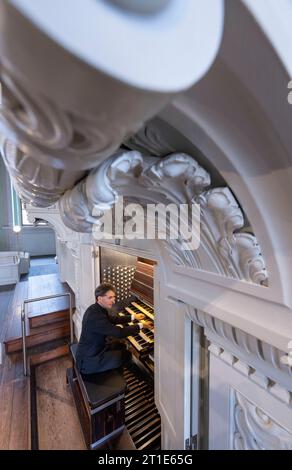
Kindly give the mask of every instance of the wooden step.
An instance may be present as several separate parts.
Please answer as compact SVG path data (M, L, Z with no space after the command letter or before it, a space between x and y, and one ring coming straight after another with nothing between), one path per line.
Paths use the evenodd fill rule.
M45 343L59 338L69 337L70 333L70 324L68 320L54 323L48 325L44 325L37 328L30 329L28 324L27 335L26 340L27 348L37 345ZM7 354L22 350L22 336L6 339L4 342L5 346L5 350Z
M70 317L70 312L69 308L64 310L57 311L50 313L45 313L31 317L29 317L29 324L30 328L35 328L40 327L40 326L67 320L69 321Z
M68 303L68 298L58 298L27 305L26 325L27 339L27 348L42 344L60 338L67 338L70 334L70 327ZM16 286L12 302L10 302L8 314L9 321L7 327L4 341L6 353L10 354L22 350L21 311L19 307L23 305L24 300L29 298L50 295L55 292L59 293L70 290L68 286L60 282L57 275L48 275L44 276L35 276L26 281L19 282Z
M55 359L65 356L69 354L69 348L68 344L66 344L56 348L37 354L31 355L30 358L30 365L32 366L36 366Z
M33 303L27 304L26 308L27 316L30 320L30 327L34 328L42 325L57 321L60 321L69 318L69 299L68 295L63 297L60 297L43 300L39 300ZM28 279L28 298L33 299L59 294L71 293L72 305L73 309L75 306L75 300L74 293L66 283L61 283L58 274L50 274L52 275L34 276Z

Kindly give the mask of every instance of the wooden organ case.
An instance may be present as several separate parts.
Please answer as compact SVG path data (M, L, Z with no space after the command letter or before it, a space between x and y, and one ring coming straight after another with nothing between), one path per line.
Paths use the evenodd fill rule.
M124 375L127 385L125 396L125 424L134 447L139 450L159 450L161 443L161 420L155 404L154 395L154 325L155 321L154 304L154 262L143 258L136 258L129 256L121 260L121 254L112 250L101 248L101 282L109 282L116 286L117 299L116 310L122 316L126 314L141 313L145 314L145 320L153 322L153 329L143 329L136 335L127 337L128 347L132 353L133 361L133 366L124 369Z

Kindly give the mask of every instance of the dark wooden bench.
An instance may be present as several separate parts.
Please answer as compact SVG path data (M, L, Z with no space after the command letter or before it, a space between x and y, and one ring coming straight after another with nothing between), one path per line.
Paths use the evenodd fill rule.
M77 368L75 358L77 343L70 346L72 358L72 368L67 369L67 381L71 387L76 408L78 413L86 444L89 449L95 449L103 445L123 432L125 425L125 414L124 397L126 385L122 372L116 369L96 374L85 375L80 373Z

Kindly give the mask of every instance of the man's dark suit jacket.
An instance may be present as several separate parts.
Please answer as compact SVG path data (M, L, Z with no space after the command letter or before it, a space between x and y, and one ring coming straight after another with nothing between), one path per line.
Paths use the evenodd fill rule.
M127 323L131 321L131 315L126 315L122 317L116 315L109 317L108 311L97 303L90 306L85 312L82 323L82 330L76 353L76 359L80 360L82 358L97 356L106 346L106 337L111 336L119 338L124 338L130 335L136 335L140 330L139 325L125 326L122 328L115 325L118 324Z

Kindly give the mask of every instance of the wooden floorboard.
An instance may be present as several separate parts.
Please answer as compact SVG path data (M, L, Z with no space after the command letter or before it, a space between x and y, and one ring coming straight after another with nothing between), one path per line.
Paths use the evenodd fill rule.
M7 356L3 347L2 354L2 363L0 366L0 450L25 450L30 449L30 432L29 428L30 424L29 407L29 379L23 376L22 359L18 353L11 356ZM12 317L14 297L14 286L7 287L0 289L0 338L2 342L13 319ZM19 286L20 291L26 286Z
M38 354L33 354L30 358L30 365L32 366L36 366L42 363L48 362L60 357L69 355L69 346L66 344L62 344L64 345L59 346L54 349L49 350Z
M0 287L0 349L1 347L0 356L1 359L0 364L0 384L1 382L2 374L3 370L3 366L5 359L5 354L4 341L7 331L9 324L10 316L8 312L10 311L9 305L12 303L14 292L14 286Z
M0 450L27 450L31 448L30 427L30 379L23 376L23 366L21 354L13 354L8 356L2 347L2 364L0 364ZM0 339L1 345L6 337L21 337L21 319L18 311L17 306L22 304L23 300L28 298L28 292L29 282L25 280L19 283L15 286L10 286L0 287ZM46 279L41 280L46 284ZM70 435L70 429L66 433ZM30 326L27 324L28 332ZM75 412L72 403L72 410ZM79 425L77 418L76 419L77 425ZM65 371L64 373L64 382L65 380Z
M30 299L48 296L56 294L72 293L72 306L74 306L74 296L69 286L65 283L60 282L58 274L52 274L48 275L33 276L28 279L28 297ZM36 302L28 305L27 308L28 317L32 318L33 317L66 310L69 308L69 297L60 297L62 298L49 299Z
M2 286L0 289L0 341L2 342L5 336L8 324L8 316L7 314L9 305L13 298L14 292L14 287L16 286L8 286L4 288Z
M4 361L0 387L0 450L25 450L30 449L30 415L29 400L30 396L29 379L23 376L22 361L20 355L15 355L11 356L6 356Z
M23 376L23 365L20 357L15 366L16 374L18 378L14 381L14 385L12 405L12 410L10 426L11 431L10 433L9 450L15 450L30 449L30 379Z
M37 400L38 418L39 450L82 450L86 448L78 418L69 386L66 385L66 369L71 366L71 361L68 356L54 361L43 364L36 367Z

